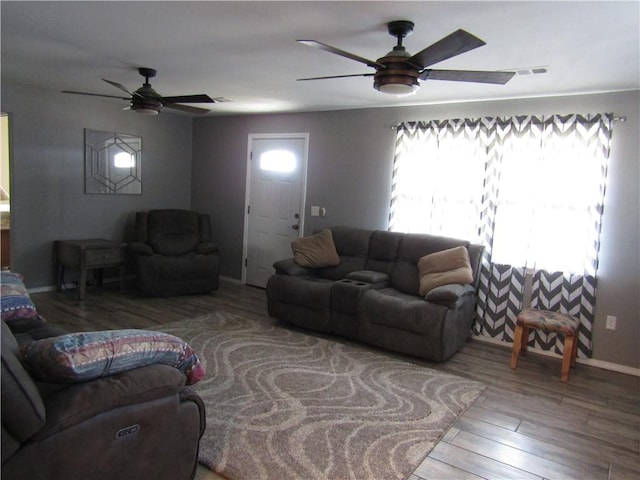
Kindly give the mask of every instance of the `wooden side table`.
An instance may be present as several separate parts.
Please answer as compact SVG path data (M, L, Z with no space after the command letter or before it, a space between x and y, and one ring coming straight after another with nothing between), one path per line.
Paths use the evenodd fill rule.
M124 291L125 273L125 250L126 244L103 239L83 239L79 240L58 240L54 242L54 259L56 267L56 285L57 291L61 291L64 271L65 267L74 268L80 270L79 293L79 299L83 300L85 295L87 278L87 271L91 269L101 269L97 279L99 285L103 285L103 269L107 267L119 267L120 291Z

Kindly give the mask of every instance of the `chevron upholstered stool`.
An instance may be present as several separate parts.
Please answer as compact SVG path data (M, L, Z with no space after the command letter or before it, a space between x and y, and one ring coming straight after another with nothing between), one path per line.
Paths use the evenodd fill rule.
M561 380L567 383L570 367L575 367L577 348L577 339L579 320L569 315L551 311L530 308L521 311L516 320L516 327L511 359L511 368L515 369L517 366L519 355L526 352L529 333L529 329L536 329L548 332L556 332L564 337L564 349L561 372Z

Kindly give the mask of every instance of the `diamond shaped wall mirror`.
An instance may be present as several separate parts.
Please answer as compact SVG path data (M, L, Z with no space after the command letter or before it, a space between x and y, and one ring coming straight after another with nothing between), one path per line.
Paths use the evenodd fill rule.
M141 162L142 152L142 138L138 136L113 132L85 129L85 194L142 194Z

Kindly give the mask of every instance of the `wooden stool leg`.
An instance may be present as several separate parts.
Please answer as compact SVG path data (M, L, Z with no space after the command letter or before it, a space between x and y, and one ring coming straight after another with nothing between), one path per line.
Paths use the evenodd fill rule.
M517 325L514 335L514 339L512 351L511 362L510 366L513 370L517 367L518 359L522 348L522 344L523 332L529 330L521 325ZM526 342L525 347L526 349Z
M562 362L561 379L564 383L568 381L570 367L572 363L573 359L573 355L575 351L576 337L572 335L568 336L565 337L563 358Z
M529 335L529 327L525 326L522 327L521 333L520 352L525 355L528 347Z
M571 359L571 367L576 367L577 349L578 345L578 341L577 332L573 343L573 349Z

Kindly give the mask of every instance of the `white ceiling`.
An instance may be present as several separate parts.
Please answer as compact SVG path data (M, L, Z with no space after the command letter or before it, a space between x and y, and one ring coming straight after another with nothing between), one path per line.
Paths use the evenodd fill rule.
M123 93L100 79L107 78L135 91L144 81L135 68L142 66L158 69L158 76L150 82L162 96L203 93L233 101L211 105L212 115L223 114L327 110L482 100L629 90L640 88L640 2L545 2L428 1L246 2L180 1L146 2L15 2L1 1L1 78L48 89L57 96L63 89L114 95ZM517 76L504 86L427 80L415 95L400 98L375 91L370 77L297 82L296 78L374 72L366 65L297 43L295 39L313 39L373 60L385 55L396 42L386 31L386 22L401 19L414 21L416 30L403 43L412 55L460 27L486 41L487 45L439 63L432 68L457 69L506 70L524 67L549 66L549 74ZM81 96L88 102L110 102L117 108L126 101Z

